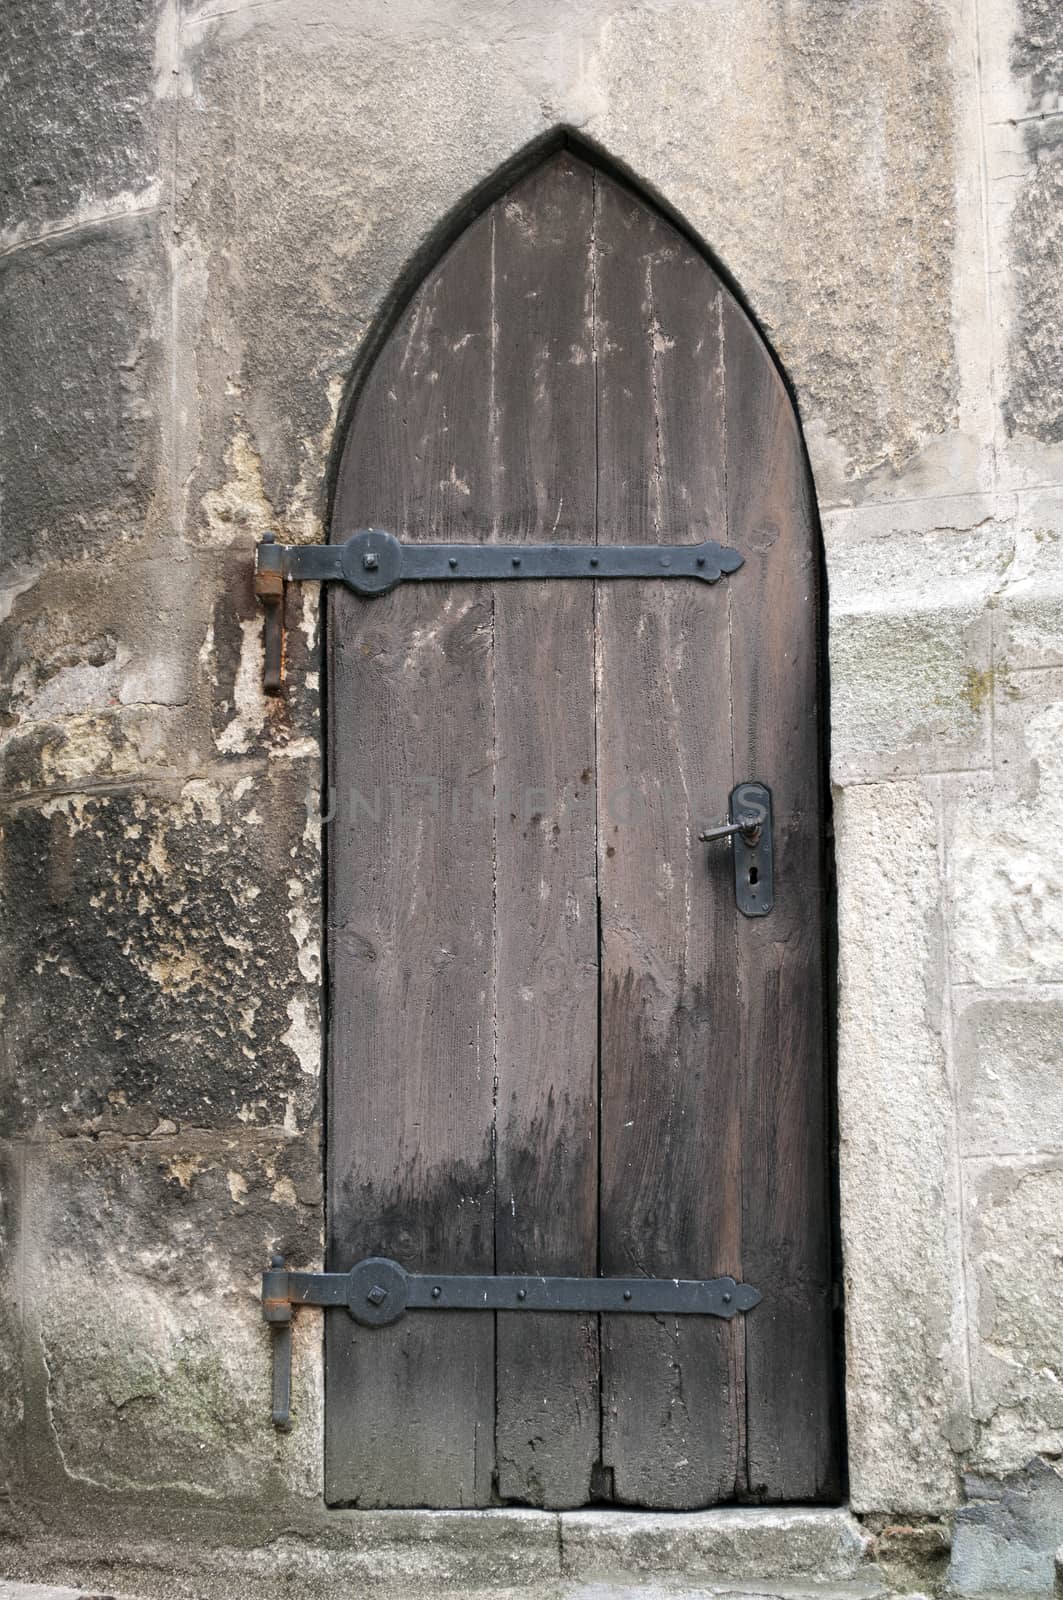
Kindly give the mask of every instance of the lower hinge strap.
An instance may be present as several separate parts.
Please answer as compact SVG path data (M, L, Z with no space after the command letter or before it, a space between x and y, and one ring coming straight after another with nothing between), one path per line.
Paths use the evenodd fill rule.
M414 1274L389 1258L371 1257L359 1262L346 1273L314 1273L288 1270L278 1256L263 1275L262 1300L264 1318L274 1326L273 1422L282 1429L290 1426L291 1322L294 1306L305 1305L347 1309L354 1320L365 1327L379 1328L395 1323L409 1311L509 1311L677 1315L705 1315L729 1319L756 1306L763 1297L758 1289L727 1276L706 1280L638 1278L587 1278L520 1275Z

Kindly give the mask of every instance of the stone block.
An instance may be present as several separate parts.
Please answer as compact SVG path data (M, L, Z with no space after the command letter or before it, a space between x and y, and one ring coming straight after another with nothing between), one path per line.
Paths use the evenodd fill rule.
M333 1511L324 1516L288 1503L282 1524L275 1508L263 1507L259 1521L215 1514L197 1517L195 1507L184 1508L178 1537L152 1537L143 1512L139 1529L130 1522L120 1536L68 1513L52 1539L26 1539L2 1559L20 1576L94 1584L110 1593L160 1600L225 1600L248 1591L267 1600L286 1600L294 1594L312 1600L335 1600L336 1595L371 1594L379 1600L432 1600L440 1594L489 1600L568 1600L574 1587L561 1578L557 1516L518 1507L481 1511ZM876 1600L863 1592L850 1600Z
M296 1263L316 1265L321 1251L321 1172L317 1141L251 1134L230 1137L197 1134L126 1142L72 1139L27 1147L23 1263L26 1309L37 1359L26 1377L30 1477L38 1495L60 1497L74 1491L153 1492L218 1500L320 1494L320 1319L311 1311L296 1319L295 1425L290 1435L277 1434L270 1423L270 1337L258 1303L260 1273L275 1249Z
M84 1589L46 1584L24 1584L17 1582L6 1582L0 1578L0 1600L93 1600Z
M1058 361L1059 336L1063 328L1063 287L1056 267L1063 252L1063 131L1057 121L1030 120L1022 130L1028 168L1012 213L1010 227L1011 278L1015 301L1008 356L1007 388L1003 414L1010 435L1022 434L1044 445L1063 445L1063 384Z
M152 509L160 451L161 306L165 303L164 270L154 217L132 217L91 228L0 258L0 360L6 377L0 396L0 448L4 469L5 565L32 575L47 561L67 561L94 554L116 541L133 542L142 536Z
M936 809L918 782L857 785L836 794L839 966L838 1028L841 1215L847 1346L846 1398L852 1509L940 1515L955 1503L957 1487L953 1442L962 1433L967 1407L964 1380L964 1316L952 1098L941 1034L940 893Z
M759 1585L779 1580L830 1585L858 1577L870 1542L854 1518L844 1510L727 1508L695 1513L582 1511L560 1514L562 1562L565 1575L584 1580L645 1581L647 1577L682 1575L687 1583L726 1581Z
M1052 353L1063 325L1063 301L1054 264L1058 259L1061 241L1059 198L1063 184L1063 148L1057 116L1062 107L1063 49L1058 8L1049 0L1015 0L1014 5L986 7L981 29L987 88L985 144L988 185L989 267L993 277L999 324L996 358L1003 424L997 450L999 480L1003 486L1059 484L1063 473L1063 389Z
M1059 1377L1060 1327L1063 1320L1059 1218L1063 1213L1063 1157L1032 1159L969 1161L965 1164L973 1294L971 1333L975 1414L979 1433L970 1460L981 1470L1003 1473L1019 1470L1036 1452L1063 1453L1063 1386Z
M995 774L957 785L950 795L947 835L948 885L953 980L995 990L1010 983L1032 984L1063 980L1063 670L1003 675L993 686Z
M1058 109L1063 99L1063 16L1053 0L1018 0L1017 11L1008 65L1013 75L1025 81L1029 106L1044 111Z
M960 1108L961 1143L964 1153L975 1156L1063 1152L1063 1077L1059 1069L1063 1043L1063 995L1052 986L1017 995L1001 989L989 993L960 987L955 996L954 1049Z
M16 808L5 819L2 962L7 999L6 1048L0 1075L0 1119L7 1130L146 1134L162 1126L301 1128L316 1116L319 1076L319 829L307 817L307 791L316 796L317 767L293 762L245 774L227 786L211 778L192 779L168 792L69 795Z
M901 614L885 610L833 615L830 630L832 778L839 785L879 778L984 767L989 760L990 738L988 687L992 680L989 621L986 614L950 605L933 611Z
M1057 1465L1035 1458L1021 1471L1002 1479L971 1477L966 1484L969 1502L957 1512L947 1594L989 1600L1048 1600L1055 1592L1054 1549L1063 1535L1063 1478Z
M0 188L0 241L5 244L40 233L48 224L61 221L69 226L78 216L145 199L157 171L158 108L154 90L157 31L169 6L137 0L119 0L102 8L86 0L35 0L34 4L12 8L5 19L4 92L0 99L0 142L6 153Z
M1042 490L1017 495L1015 557L1000 595L994 623L994 649L999 669L1005 679L1025 670L1063 667L1063 494L1058 490Z
M948 502L899 507L887 506L829 513L824 521L830 607L829 644L832 775L838 784L915 773L985 767L990 763L992 660L990 613L1014 560L1014 530L983 495Z
M882 1576L887 1592L908 1595L915 1591L936 1595L943 1589L950 1560L952 1519L895 1519L887 1515L880 1515L863 1521L864 1532L872 1536L870 1555L876 1569Z

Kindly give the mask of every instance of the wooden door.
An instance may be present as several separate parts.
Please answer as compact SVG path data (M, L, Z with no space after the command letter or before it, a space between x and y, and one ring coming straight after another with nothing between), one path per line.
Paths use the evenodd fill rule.
M328 752L336 815L328 833L330 978L327 1267L338 1271L373 1253L422 1271L709 1277L728 1272L762 1290L763 1303L739 1318L414 1312L389 1329L361 1329L342 1311L327 1313L326 1488L330 1502L371 1506L582 1505L592 1501L687 1509L735 1499L814 1502L838 1494L832 1339L825 1005L823 792L818 695L819 576L814 511L795 415L758 333L698 250L648 202L569 151L560 151L476 218L425 280L380 351L353 406L335 497L332 539L371 524L411 541L646 543L718 540L742 551L744 567L717 585L639 580L408 584L369 602L334 590L328 616ZM730 788L749 779L769 785L775 806L775 910L755 920L737 913L730 847L697 843L698 827L725 816Z

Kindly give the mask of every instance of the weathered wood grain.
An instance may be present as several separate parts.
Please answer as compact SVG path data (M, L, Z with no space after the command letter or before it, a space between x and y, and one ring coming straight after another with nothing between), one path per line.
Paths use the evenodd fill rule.
M617 582L598 586L598 651L600 837L598 862L602 926L602 1150L601 1271L704 1277L740 1267L739 1088L733 1071L736 1015L734 899L725 870L695 841L698 818L726 804L732 762L726 587ZM687 542L722 534L725 521L723 364L720 287L703 260L650 208L608 182L599 181L596 217L599 418L598 527L600 542ZM702 1505L733 1495L742 1445L742 1376L736 1327L707 1319L603 1318L603 1450L619 1500L669 1508Z
M495 587L497 1025L496 1270L593 1276L597 1267L597 913L595 876L593 585L580 582L542 582ZM590 167L563 155L519 185L495 208L493 281L496 357L492 380L497 452L495 526L501 540L593 542L595 421L591 255L594 180ZM597 1318L520 1313L497 1318L497 1490L502 1498L552 1507L586 1502L599 1449Z
M491 590L479 586L405 587L368 604L334 588L328 618L330 779L338 813L328 833L330 1004L328 1259L342 1270L366 1253L390 1254L413 1270L491 1271L494 1263L494 880L491 770L494 736ZM422 289L379 357L357 407L341 469L333 523L334 539L356 526L383 525L406 537L486 538L491 524L481 513L492 489L489 409L491 222L486 217L469 229ZM357 1329L343 1311L327 1317L327 1496L367 1506L482 1505L490 1499L494 1461L494 1330L490 1316L414 1317L382 1330Z
M825 872L818 666L819 569L811 492L793 407L751 323L732 299L726 309L727 383L727 477L730 538L746 555L740 582L730 588L735 780L759 778L772 788L775 823L775 901L770 917L738 920L739 1029L735 1065L742 1082L743 1272L764 1291L764 1302L746 1322L748 1452L746 1493L771 1500L817 1500L839 1493L836 1407L833 1389L827 1076L825 1034Z

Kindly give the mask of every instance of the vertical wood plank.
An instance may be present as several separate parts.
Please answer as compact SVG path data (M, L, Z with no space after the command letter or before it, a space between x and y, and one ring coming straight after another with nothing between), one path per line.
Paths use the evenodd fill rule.
M481 586L406 587L368 603L335 588L329 593L330 767L338 814L329 831L330 1005L328 1263L341 1271L365 1254L392 1255L412 1270L493 1270L494 880L491 766L494 738L491 592ZM483 219L468 230L421 290L376 363L360 401L341 469L332 536L366 525L387 526L407 539L485 537L490 525L469 518L491 493L490 419L486 380L490 359L490 222ZM330 1501L372 1506L474 1506L490 1500L493 1469L494 1319L476 1314L408 1318L384 1330L361 1330L341 1311L327 1314L326 1492Z
M731 759L726 591L693 585L615 582L598 586L599 875L602 930L602 1025L601 1272L705 1276L738 1268L740 1247L739 1108L733 1061L736 1020L734 902L724 867L696 842L697 821L727 800ZM597 206L598 534L600 542L685 542L724 534L724 411L719 288L709 269L663 219L608 181L599 181ZM696 1507L733 1495L742 1447L742 1376L736 1326L708 1319L603 1317L603 1450L620 1501L657 1507Z
M766 919L738 919L739 1028L737 1058L743 1085L743 1271L765 1299L745 1323L748 1394L747 1494L772 1500L823 1500L839 1493L832 1341L827 1075L825 1032L825 874L818 671L819 568L810 489L792 404L756 332L732 299L726 311L728 513L731 539L747 562L729 590L736 782L759 778L772 788L775 826L774 909Z
M498 992L496 1270L594 1276L597 1245L597 914L595 877L593 588L585 582L495 586ZM494 365L491 389L496 422L495 528L500 540L593 542L595 422L591 261L593 173L565 153L536 171L494 208ZM597 1318L500 1313L497 1328L497 1490L501 1498L548 1506L582 1505L588 1498L599 1447Z

